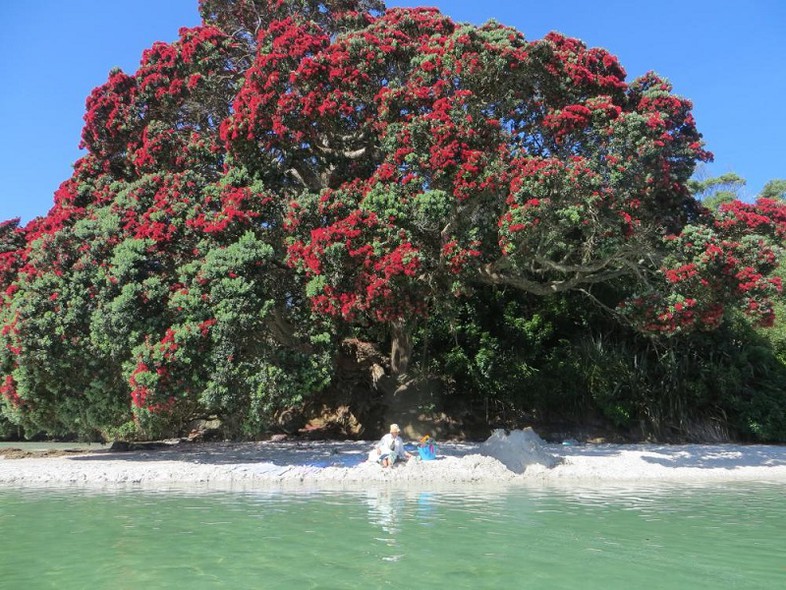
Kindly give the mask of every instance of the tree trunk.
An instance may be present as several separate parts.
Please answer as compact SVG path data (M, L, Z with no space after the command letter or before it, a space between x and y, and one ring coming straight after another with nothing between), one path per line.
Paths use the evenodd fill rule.
M401 319L391 323L391 346L390 363L392 376L397 379L406 373L408 368L412 353L412 332L414 328L414 322Z

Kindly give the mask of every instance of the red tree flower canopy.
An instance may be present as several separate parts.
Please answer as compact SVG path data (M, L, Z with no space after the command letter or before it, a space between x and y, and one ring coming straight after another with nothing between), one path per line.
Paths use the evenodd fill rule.
M235 430L247 433L332 380L340 340L359 334L407 359L411 324L476 289L507 289L531 298L581 290L645 333L665 334L717 327L731 305L763 324L773 322L772 299L781 289L774 271L786 221L783 202L725 205L715 216L703 210L686 188L696 163L711 159L694 124L690 102L674 94L668 82L652 73L630 82L615 56L556 33L531 42L519 32L494 22L479 26L457 23L434 9L386 9L377 0L200 0L203 26L181 30L177 42L153 44L133 75L117 70L87 98L82 144L87 152L56 193L52 211L21 229L14 220L0 225L0 392L14 420L53 431L112 425L113 433L179 423L196 414L233 416ZM394 362L391 370L406 371L406 362Z

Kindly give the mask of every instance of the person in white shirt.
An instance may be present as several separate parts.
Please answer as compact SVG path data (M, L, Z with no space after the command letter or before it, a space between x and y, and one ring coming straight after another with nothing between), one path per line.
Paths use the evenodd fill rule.
M392 467L395 462L399 460L407 460L411 458L412 454L405 450L403 441L400 435L400 430L398 424L391 424L389 434L384 435L375 447L377 458L376 460L381 464L383 468Z

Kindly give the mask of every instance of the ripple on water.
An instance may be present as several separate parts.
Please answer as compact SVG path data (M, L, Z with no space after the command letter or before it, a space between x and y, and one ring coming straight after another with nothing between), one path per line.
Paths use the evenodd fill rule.
M786 588L786 562L784 558L786 510L782 486L727 484L586 488L544 487L471 493L410 491L376 488L361 492L276 492L100 491L0 489L0 538L14 539L13 550L0 552L0 570L8 587L31 588L54 585L62 589L92 587L166 587L365 588L421 586L466 588L520 586L525 579L532 588L652 588L654 579L661 588Z

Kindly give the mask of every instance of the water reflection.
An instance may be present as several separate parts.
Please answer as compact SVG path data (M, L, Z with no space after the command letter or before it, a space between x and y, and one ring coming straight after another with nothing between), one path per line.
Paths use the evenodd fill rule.
M399 490L387 488L367 489L364 499L368 507L369 522L388 534L393 535L399 534L406 523L416 524L420 526L432 526L439 520L441 512L457 508L472 514L487 513L490 506L501 503L504 494L500 496L472 493L464 495L453 493L416 490Z
M374 525L380 527L383 531L392 537L385 542L395 542L395 535L400 532L401 525L400 521L402 512L404 507L404 500L400 494L395 494L389 489L384 488L366 491L366 499L369 509L369 522Z

